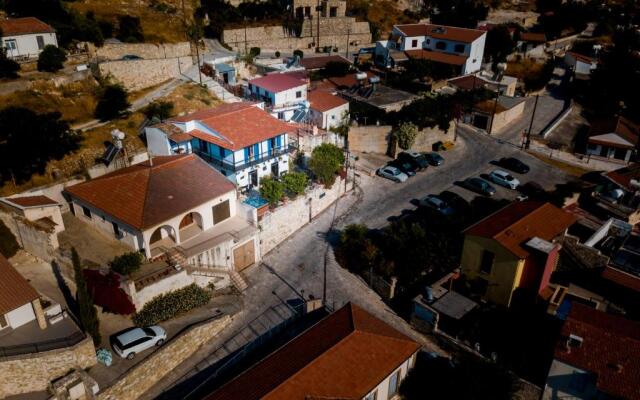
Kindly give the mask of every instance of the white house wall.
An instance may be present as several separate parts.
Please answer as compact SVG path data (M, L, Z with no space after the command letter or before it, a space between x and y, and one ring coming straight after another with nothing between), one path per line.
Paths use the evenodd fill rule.
M36 207L28 208L21 210L26 218L31 221L35 221L42 218L50 218L56 224L55 228L56 234L64 230L64 224L60 210L60 206L54 205L56 206Z
M280 174L289 170L289 154L284 154L278 157L275 157L264 162L254 165L254 166L237 171L233 177L237 185L241 187L249 185L249 173L255 169L258 173L258 178L259 182L265 177L271 176L271 165L277 161Z
M389 385L391 377L400 369L400 377L398 381L398 388L403 380L405 379L408 373L413 367L415 363L415 355L406 360L397 368L391 373L373 390L369 393L372 393L377 390L377 395L375 398L379 400L385 400L389 399Z
M31 303L27 303L20 307L9 312L5 316L9 325L14 329L19 327L36 319L35 313Z
M569 399L593 399L598 398L598 392L593 380L588 378L594 376L585 371L557 360L554 360L551 365L544 390L542 400ZM588 382L582 391L578 390L570 384L576 375L585 375Z
M484 54L484 50L486 41L486 33L472 43L468 58L464 68L463 74L467 74L475 72L480 70L482 66L482 62Z
M43 36L44 46L49 45L57 46L57 39L55 33L39 33L35 34L31 34L16 36L2 36L3 47L7 47L6 42L14 39L16 44L16 49L14 50L7 49L7 55L9 58L22 57L26 57L33 58L37 57L42 50L38 48L37 36Z
M168 140L166 134L158 128L151 127L147 127L145 130L147 143L147 147L150 153L155 156L160 156L171 155L173 154Z
M305 101L307 98L307 90L306 83L297 87L276 93L275 94L275 99L274 106L277 106ZM297 97L296 94L297 92L301 92L301 97Z

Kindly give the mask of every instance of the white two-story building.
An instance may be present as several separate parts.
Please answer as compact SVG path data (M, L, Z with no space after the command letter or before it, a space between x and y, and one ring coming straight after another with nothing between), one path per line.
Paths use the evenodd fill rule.
M261 179L268 176L279 176L289 170L289 134L295 131L295 127L274 117L254 103L231 103L172 119L164 123L145 128L148 149L152 155L163 155L196 153L204 159L239 187L258 187Z
M388 67L393 66L395 59L394 55L402 52L410 58L426 59L430 61L452 65L459 67L459 74L463 75L479 71L481 67L486 39L486 32L480 30L429 24L408 24L394 26L390 40L377 43L375 59L377 65Z
M249 81L248 90L248 97L254 100L265 101L265 109L280 120L289 121L294 118L296 112L301 113L305 111L304 106L307 99L307 93L308 81L304 75L299 73L274 73Z
M0 28L2 36L2 45L6 52L8 58L17 59L29 59L36 58L46 45L58 46L57 39L54 28L34 17L25 17L0 20Z

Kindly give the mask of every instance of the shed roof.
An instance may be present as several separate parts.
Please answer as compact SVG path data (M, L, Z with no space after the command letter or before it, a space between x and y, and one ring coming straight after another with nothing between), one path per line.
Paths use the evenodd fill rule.
M406 24L404 25L396 25L395 28L409 37L428 36L438 39L442 39L460 42L470 43L487 33L481 30L431 24Z
M27 281L9 262L1 253L0 255L0 315L5 314L22 306L31 302L39 297L38 293Z
M34 17L24 17L22 18L15 18L0 20L0 27L3 36L17 36L38 33L55 33L54 28L38 19Z
M299 75L296 75L284 73L274 73L250 80L249 84L262 88L269 92L276 93L303 86L307 84L306 80L301 79Z
M405 52L409 58L417 59L421 59L447 64L461 66L465 64L468 58L464 56L460 55L446 53L434 51L419 49L421 50L409 50L405 51Z
M348 101L337 95L334 95L325 91L318 90L308 92L308 99L310 103L310 108L321 112L325 112L344 105L349 103Z
M38 207L42 207L59 206L60 204L54 200L46 196L42 195L36 195L34 196L25 196L6 198L2 199L2 201L8 204L21 209L31 208Z

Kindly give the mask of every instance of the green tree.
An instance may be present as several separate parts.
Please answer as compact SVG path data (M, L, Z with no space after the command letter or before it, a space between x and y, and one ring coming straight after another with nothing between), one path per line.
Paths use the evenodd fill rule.
M405 122L400 125L393 133L395 137L400 148L406 150L410 149L413 145L418 134L418 130L417 126L409 122Z
M125 89L121 85L111 84L103 88L94 113L95 116L102 121L107 121L121 116L129 108L128 95Z
M116 37L120 40L124 42L132 43L143 42L144 40L144 34L140 23L140 19L141 18L127 15L123 15L118 17L118 29Z
M4 223L1 219L0 221L0 254L8 258L14 256L20 248L17 242L15 237L11 231Z
M333 185L335 179L335 175L339 170L345 161L343 151L338 147L329 143L323 143L312 151L311 158L309 162L309 167L320 183L329 186Z
M381 253L369 237L369 230L366 225L358 224L350 224L341 232L338 246L336 250L336 258L340 265L349 270L358 273L378 265L381 259Z
M142 253L133 251L135 252L129 252L115 257L109 264L111 270L118 273L122 275L128 275L140 269L143 259Z
M491 59L494 64L500 63L506 61L506 58L515 50L515 42L512 38L507 25L499 25L488 31L486 40L485 55Z
M284 187L283 183L272 178L263 178L260 184L260 193L261 197L268 201L272 207L277 205L284 195Z
M162 121L163 121L173 116L174 107L174 103L169 101L164 101L155 101L151 103L146 107L143 110L144 115L150 120L156 119Z
M549 82L553 75L554 67L555 69L553 60L548 60L540 69L533 71L525 76L523 80L525 87L525 91L530 92L540 90L544 88Z
M327 77L341 77L346 75L350 72L351 68L350 64L346 62L334 61L329 61L322 70L322 74Z
M301 172L290 172L282 177L282 182L284 186L285 191L292 197L303 194L307 186L308 180L307 175Z
M6 48L0 48L0 78L6 78L13 79L18 77L17 73L20 69L20 65L16 62L8 58L6 52ZM0 29L0 37L2 37L2 32Z
M76 286L76 299L78 306L79 318L84 330L91 336L95 345L98 346L101 342L101 336L99 326L99 320L97 316L97 310L94 304L93 299L88 290L87 284L82 270L83 270L79 256L75 248L72 248L72 263L74 270L74 274Z
M63 68L64 64L66 60L66 52L62 49L56 46L52 45L46 45L43 50L38 57L37 66L38 71L55 72Z

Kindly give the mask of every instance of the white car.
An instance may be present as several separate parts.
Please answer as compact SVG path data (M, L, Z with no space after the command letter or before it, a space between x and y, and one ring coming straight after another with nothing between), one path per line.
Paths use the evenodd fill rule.
M408 178L408 176L397 168L392 166L386 166L377 170L378 175L397 182L405 182Z
M512 189L516 189L520 184L519 180L514 177L507 172L500 170L495 170L490 173L490 179L495 183L502 186Z
M116 334L112 341L112 346L114 350L119 356L130 360L134 358L136 354L152 347L157 346L161 346L166 340L167 336L165 330L158 326L149 326L151 327L137 328L130 328Z

